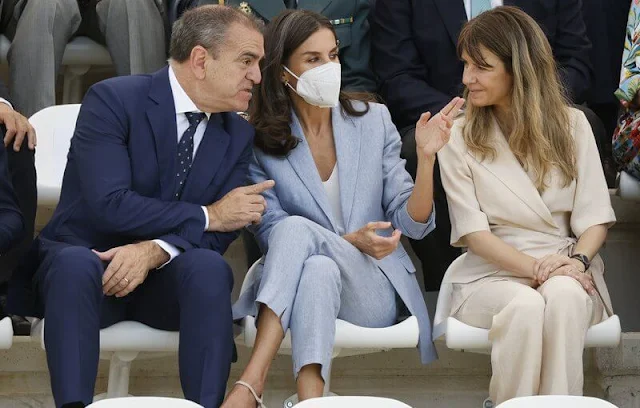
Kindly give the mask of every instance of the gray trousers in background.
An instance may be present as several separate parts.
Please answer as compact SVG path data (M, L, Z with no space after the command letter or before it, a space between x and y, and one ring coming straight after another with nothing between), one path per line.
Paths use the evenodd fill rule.
M44 108L55 104L55 81L61 67L65 46L74 35L82 34L106 45L110 53L118 75L140 74L154 72L166 64L166 53L164 31L164 20L160 11L160 0L102 0L90 10L79 10L78 0L4 0L3 10L5 14L2 19L6 24L5 32L13 40L8 56L10 71L10 90L15 108L27 117Z
M264 304L280 316L284 332L289 328L291 335L293 368L296 379L301 368L310 364L320 364L325 384L328 378L335 336L335 323L338 318L357 325L367 327L389 327L397 321L396 291L381 269L369 258L337 234L301 217L291 216L274 226L269 239L269 249L262 270L257 277L257 292L242 296L234 306L234 319L255 313L255 302Z

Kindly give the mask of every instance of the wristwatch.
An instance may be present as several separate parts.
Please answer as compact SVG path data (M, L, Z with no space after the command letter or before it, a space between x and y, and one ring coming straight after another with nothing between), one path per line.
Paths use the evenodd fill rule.
M585 269L585 272L589 269L590 265L590 261L588 257L586 255L578 253L574 253L570 258L579 260L583 265Z

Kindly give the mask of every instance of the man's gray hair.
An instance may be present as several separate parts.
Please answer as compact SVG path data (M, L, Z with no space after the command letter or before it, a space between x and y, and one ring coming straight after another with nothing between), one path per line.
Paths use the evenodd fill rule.
M237 23L262 33L263 23L254 17L232 7L220 5L204 5L187 11L173 24L169 54L171 59L178 62L183 62L189 59L192 49L199 45L208 50L215 59L220 46L225 43L227 31L232 25Z

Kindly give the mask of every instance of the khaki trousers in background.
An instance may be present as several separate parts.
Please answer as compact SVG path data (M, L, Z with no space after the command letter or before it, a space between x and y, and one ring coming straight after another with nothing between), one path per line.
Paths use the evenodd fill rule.
M467 292L466 300L453 316L466 324L489 329L489 337L492 342L491 360L493 373L490 384L490 398L497 404L514 397L536 395L583 395L583 352L585 335L590 326L601 321L603 316L603 304L598 296L591 297L574 278L559 276L552 278L536 289L529 286L526 279L488 277L469 284L454 284L454 297L462 292Z

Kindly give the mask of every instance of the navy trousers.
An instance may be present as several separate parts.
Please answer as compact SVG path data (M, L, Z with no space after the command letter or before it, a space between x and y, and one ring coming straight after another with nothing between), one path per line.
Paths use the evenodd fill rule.
M233 285L232 271L219 253L210 250L192 249L180 255L162 269L150 271L146 280L133 293L123 298L107 297L102 294L102 277L105 266L91 250L77 246L69 246L48 254L42 265L47 267L37 274L36 283L44 302L45 330L45 344L53 394L57 408L69 403L80 402L88 406L92 401L99 359L99 330L123 320L134 320L158 329L180 331L179 362L180 378L185 397L208 408L219 407L223 400L233 354L232 316L230 295Z

